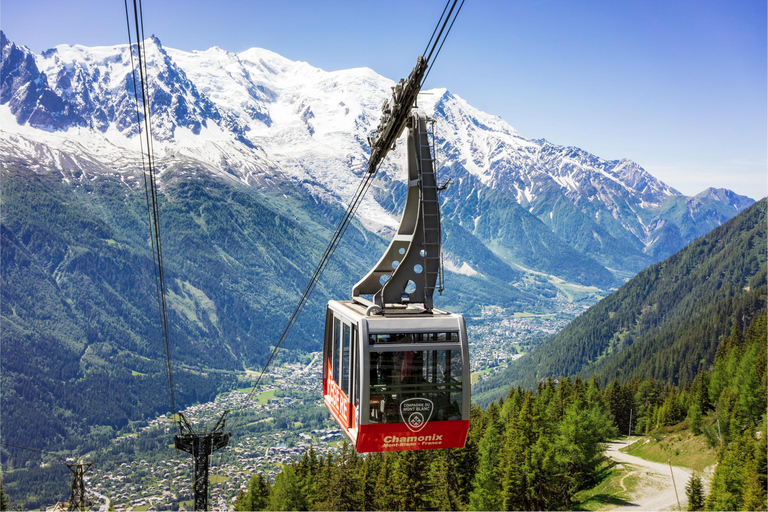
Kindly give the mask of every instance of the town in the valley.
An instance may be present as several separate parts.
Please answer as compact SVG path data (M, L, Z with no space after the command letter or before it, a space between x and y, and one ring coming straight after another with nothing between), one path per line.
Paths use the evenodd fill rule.
M215 401L194 405L181 411L197 430L211 429L224 411L229 410L225 429L233 433L228 446L210 457L210 502L214 508L229 509L252 476L259 472L272 481L283 465L300 459L311 447L320 459L344 449L344 437L322 405L322 364L320 352L287 356L292 361L271 366L255 393L250 392L259 372L248 372L242 382L242 388L221 394ZM191 455L173 449L174 426L170 413L151 420L116 437L111 448L109 465L95 463L86 474L86 488L101 508L107 509L110 505L116 509L136 511L175 508L192 509L194 464ZM485 310L480 320L469 325L470 357L474 384L501 370L522 355L522 350L558 330L582 308L578 305L571 314L543 315L511 315L499 308ZM484 339L484 344L473 343L474 339Z

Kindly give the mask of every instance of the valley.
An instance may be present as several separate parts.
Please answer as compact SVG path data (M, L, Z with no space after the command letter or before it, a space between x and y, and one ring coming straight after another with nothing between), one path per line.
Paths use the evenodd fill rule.
M273 481L284 465L298 461L311 447L322 460L327 454L340 454L345 438L322 404L321 353L280 352L285 361L270 368L251 400L247 400L249 384L258 377L259 371L236 372L240 388L220 394L215 400L188 407L181 411L200 430L210 429L225 410L230 410L226 430L234 432L228 446L211 456L211 503L230 508L253 474L260 472ZM191 456L173 449L173 432L170 415L163 415L118 434L106 448L89 453L84 458L95 461L86 480L88 487L97 495L109 497L117 510L172 509L191 506L193 463ZM469 332L472 370L480 381L506 367L525 351L535 346L562 323L567 323L566 315L507 314L497 308L490 308L482 318L470 320Z
M203 431L211 428L225 410L230 412L225 430L234 432L229 445L211 457L210 479L211 503L224 507L231 507L240 490L245 487L253 472L262 472L273 479L282 466L301 457L311 446L323 457L327 451L338 451L342 434L330 421L321 401L321 374L319 353L314 353L292 362L272 367L251 401L246 400L251 389L246 387L221 394L213 401L191 406L181 411L192 423L194 428ZM194 465L192 457L173 448L173 430L170 415L163 415L130 432L124 433L114 439L106 454L98 451L88 455L94 460L102 462L94 465L87 480L89 488L111 499L114 507L123 510L145 510L150 506L161 509L189 508L192 498L192 478ZM249 372L240 376L243 386L255 376ZM151 449L136 448L151 445Z
M213 400L186 407L181 411L196 430L210 429L224 411L229 410L226 430L233 433L229 445L211 457L211 504L230 507L253 474L259 472L272 480L286 464L299 460L311 446L321 459L328 453L338 455L345 439L322 403L320 353L281 349L276 364L272 365L251 399L247 400L252 385L261 373L259 369L226 373L233 378L232 389L221 393ZM95 463L86 475L86 485L95 495L108 497L117 510L174 509L181 506L189 509L192 497L193 459L187 454L173 448L174 431L169 412L145 421L132 422L102 441L102 446L78 455ZM516 314L489 306L482 317L468 319L472 370L479 382L499 372L521 355L534 347L569 320L566 313L554 315ZM27 494L26 502L33 506L52 505L51 491ZM19 488L14 473L6 474L5 490L18 499ZM65 489L69 476L49 474L44 479L58 480L59 488ZM573 306L575 312L584 306Z

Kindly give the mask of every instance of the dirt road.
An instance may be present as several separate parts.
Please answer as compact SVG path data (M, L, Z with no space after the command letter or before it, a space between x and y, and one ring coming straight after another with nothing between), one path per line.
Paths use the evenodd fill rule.
M607 445L606 455L624 465L627 469L640 478L641 483L636 492L629 499L629 504L611 510L657 511L674 510L686 510L688 501L685 492L685 486L693 473L687 468L673 466L674 479L681 508L679 509L669 465L660 463L652 462L620 452L619 449L628 445L624 442L614 442Z

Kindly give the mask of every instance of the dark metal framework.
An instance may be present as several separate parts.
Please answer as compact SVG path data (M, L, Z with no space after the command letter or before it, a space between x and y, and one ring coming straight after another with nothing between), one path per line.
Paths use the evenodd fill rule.
M395 305L410 304L421 304L428 311L433 308L433 294L435 290L442 291L441 238L440 213L432 133L430 129L432 122L422 113L416 112L407 120L408 134L408 188L405 207L399 228L388 248L374 268L359 282L353 287L352 296L355 301L373 307L379 311ZM372 300L364 299L362 295L372 295Z
M427 60L421 55L407 79L402 79L393 89L392 97L386 100L382 106L382 114L379 125L374 133L369 139L371 150L368 166L368 173L374 173L380 163L394 146L409 120L411 109L415 105L427 67Z
M174 436L176 448L191 454L195 462L194 497L194 510L208 510L209 456L215 451L226 446L231 436L231 432L224 433L226 415L230 411L225 411L211 432L195 432L183 414L179 413L180 434Z
M73 480L70 494L68 511L87 511L93 504L86 495L84 480L84 474L94 462L83 462L80 460L75 463L64 463L73 474Z

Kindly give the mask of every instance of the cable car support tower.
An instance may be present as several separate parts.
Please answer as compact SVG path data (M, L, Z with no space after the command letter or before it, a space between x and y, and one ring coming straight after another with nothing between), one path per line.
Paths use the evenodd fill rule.
M94 462L85 462L79 460L73 463L67 462L65 464L73 474L73 481L71 487L71 493L68 504L68 511L88 511L93 504L86 494L84 479L84 475Z
M204 432L195 432L188 421L182 413L178 413L180 426L180 433L174 436L175 447L192 455L195 463L194 490L194 510L207 510L208 504L209 462L209 457L213 452L226 446L231 436L231 432L224 433L226 417L229 411L225 411L217 422L212 431Z

